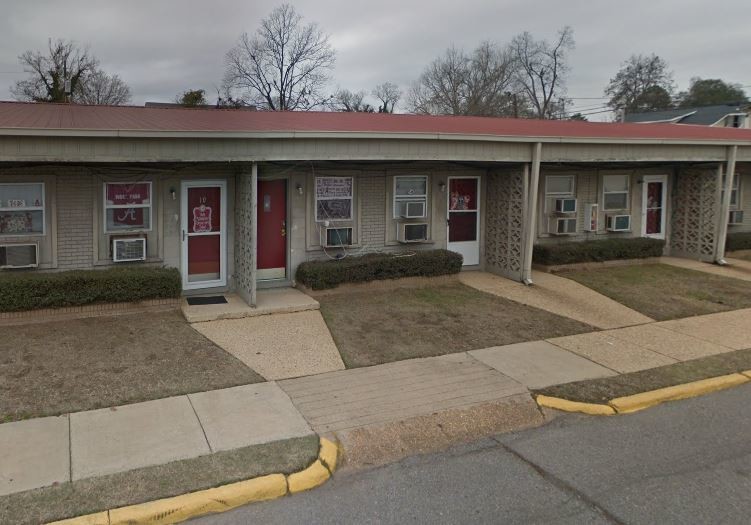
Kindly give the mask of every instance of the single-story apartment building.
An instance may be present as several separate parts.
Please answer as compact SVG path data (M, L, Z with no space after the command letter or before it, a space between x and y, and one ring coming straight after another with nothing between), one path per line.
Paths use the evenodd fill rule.
M666 253L722 263L726 231L751 230L751 176L751 130L663 124L622 124L465 117L319 112L256 112L212 109L121 107L0 102L0 267L11 270L26 266L38 271L98 268L121 264L163 265L181 269L185 294L235 291L253 305L257 287L293 286L296 267L303 261L379 252L400 252L442 247L463 254L465 268L485 270L530 283L533 245L619 237L654 237L666 240Z

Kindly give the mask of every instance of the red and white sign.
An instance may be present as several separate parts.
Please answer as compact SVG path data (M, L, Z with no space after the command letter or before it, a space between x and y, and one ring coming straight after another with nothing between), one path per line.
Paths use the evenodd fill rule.
M201 204L200 206L194 207L192 211L193 217L193 226L192 231L195 233L204 233L212 231L212 207Z
M107 186L107 204L114 205L148 205L150 202L150 183L136 183L132 184L122 183L109 183Z

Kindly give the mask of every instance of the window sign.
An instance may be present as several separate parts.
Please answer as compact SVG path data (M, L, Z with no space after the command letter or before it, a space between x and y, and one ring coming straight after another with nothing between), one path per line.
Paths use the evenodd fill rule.
M151 182L140 182L136 183L105 183L105 232L146 231L151 230L151 221L152 201L151 194L152 187Z
M315 182L315 188L316 210L315 220L320 222L328 220L335 221L347 221L352 220L353 215L352 211L353 203L353 177L316 177Z
M45 210L44 183L7 183L0 185L0 235L43 235L45 231Z

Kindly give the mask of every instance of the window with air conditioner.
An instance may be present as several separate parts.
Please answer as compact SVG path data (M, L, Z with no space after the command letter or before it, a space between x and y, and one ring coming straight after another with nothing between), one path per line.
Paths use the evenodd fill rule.
M142 232L151 230L152 214L152 184L149 180L139 182L105 182L104 187L104 233Z
M741 210L731 210L729 213L729 219L728 224L733 225L739 225L743 223L744 217L744 212Z
M32 268L38 266L38 245L35 243L28 243L26 244L0 244L0 268L6 269L25 268Z
M402 218L425 218L427 214L428 190L428 176L394 176L393 211L393 215L395 219Z
M45 188L43 183L1 183L0 188L0 237L45 235Z
M553 235L572 235L577 233L577 219L573 217L551 217L549 225L549 233Z
M146 239L143 237L135 238L114 238L112 241L112 248L113 262L127 262L142 261L146 260Z
M556 198L555 201L555 211L558 213L576 213L577 209L577 199L573 198Z
M606 215L606 230L614 232L625 232L630 231L631 227L631 215Z
M398 229L397 236L399 242L406 243L423 242L428 239L428 223L398 223L397 226Z
M349 227L339 227L335 228L323 228L323 237L322 242L325 247L344 247L351 246L353 243L352 238L353 228Z
M607 175L603 176L603 197L602 202L603 206L603 210L607 211L614 210L625 210L629 209L630 176L626 174L621 175Z

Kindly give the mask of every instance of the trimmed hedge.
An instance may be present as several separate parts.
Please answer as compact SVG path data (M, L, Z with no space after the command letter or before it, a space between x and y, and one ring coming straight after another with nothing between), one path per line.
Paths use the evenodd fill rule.
M5 312L83 305L95 303L122 302L179 297L181 293L181 276L177 269L139 266L98 270L80 270L60 272L0 272L0 311Z
M646 238L614 238L605 240L571 242L556 244L534 245L533 262L544 265L560 265L585 262L597 262L613 260L636 259L662 256L665 240Z
M728 234L726 238L726 251L748 250L751 249L751 232L737 232Z
M334 260L304 262L297 267L296 278L298 282L314 290L333 288L341 284L419 276L438 276L458 273L461 269L463 260L462 255L446 250L425 250L406 254L371 254Z

